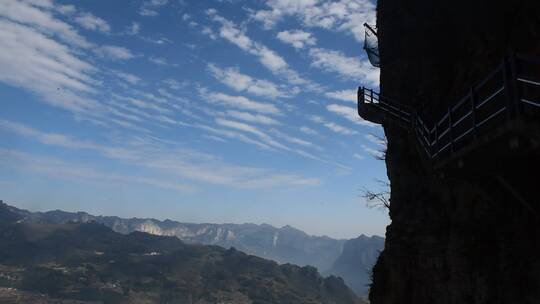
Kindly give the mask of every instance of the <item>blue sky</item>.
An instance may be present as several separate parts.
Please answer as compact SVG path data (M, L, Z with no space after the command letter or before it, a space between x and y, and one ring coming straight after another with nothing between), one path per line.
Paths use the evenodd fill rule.
M278 226L290 224L312 234L351 238L362 233L383 235L388 221L387 213L368 208L360 196L362 187L377 188L376 179L386 179L384 163L374 158L384 146L382 129L358 117L355 112L355 90L359 84L377 88L379 71L370 66L362 49L363 23L375 21L375 5L367 0L338 0L194 1L182 0L102 1L0 0L0 138L0 180L1 198L18 206L35 210L84 210L95 214L164 218L192 222L268 223Z

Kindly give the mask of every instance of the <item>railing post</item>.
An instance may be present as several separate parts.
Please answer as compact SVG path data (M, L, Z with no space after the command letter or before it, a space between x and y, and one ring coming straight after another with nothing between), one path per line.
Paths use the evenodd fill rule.
M448 121L449 127L448 125L449 130L448 130L450 141L450 150L452 154L454 152L454 148L453 146L454 142L453 137L453 124L451 116L452 111L450 105L448 108Z
M438 124L436 121L435 126L435 130L434 128L435 134L435 140L433 146L435 150L435 153L432 155L438 154L439 150L438 149L438 144L439 140L438 135Z
M509 81L511 85L512 90L512 94L514 106L514 115L516 116L520 115L522 111L522 107L521 98L519 92L519 86L517 81L519 73L519 68L517 64L515 52L512 52L509 57L510 64L510 68Z
M520 102L518 94L517 77L517 67L515 57L515 55L512 51L509 56L503 60L503 70L504 86L506 94L508 115L508 119L512 119L520 113Z
M370 90L370 100L372 104L374 103L373 100L373 90Z
M474 87L471 87L470 90L470 97L471 109L473 136L475 140L477 138L476 117L476 100L475 96Z

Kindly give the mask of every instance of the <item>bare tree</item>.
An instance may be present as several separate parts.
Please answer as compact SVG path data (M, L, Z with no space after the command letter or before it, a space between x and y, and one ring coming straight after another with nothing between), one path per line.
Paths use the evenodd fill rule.
M365 199L367 206L371 208L388 209L390 208L390 185L388 181L376 180L382 186L382 190L376 191L371 190L364 187L362 191L361 197Z
M366 201L367 206L371 208L388 209L390 208L390 182L377 179L376 178L376 182L381 186L377 188L381 189L383 190L377 191L371 190L364 187L362 191L361 197ZM379 147L379 149L373 149L364 147L368 153L372 155L375 159L384 161L386 159L387 145L387 139L383 136L379 136L372 133L367 135L366 134L366 138Z

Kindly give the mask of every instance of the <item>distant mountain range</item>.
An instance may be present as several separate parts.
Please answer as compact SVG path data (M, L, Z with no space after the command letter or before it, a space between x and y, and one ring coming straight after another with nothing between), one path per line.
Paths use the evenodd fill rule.
M343 278L347 285L359 295L365 295L369 290L369 285L371 282L371 270L384 246L384 238L375 236L369 237L363 235L357 238L349 240L345 243L343 251L334 263L331 269L322 274L335 275Z
M184 223L168 220L145 219L135 218L128 219L112 216L96 216L83 212L72 213L58 210L46 212L31 212L10 206L12 211L28 219L38 220L56 224L97 222L104 225L119 233L128 234L137 231L162 236L174 236L187 243L194 244L214 245L226 248L232 247L245 253L276 261L280 263L289 263L301 266L311 265L317 268L322 273L328 275L335 274L343 277L348 285L359 295L365 295L370 281L369 273L384 245L384 239L376 236L370 237L362 235L358 239L348 240L335 239L324 236L311 236L302 231L289 226L278 228L265 224L260 225L252 224L202 224Z
M158 236L140 232L120 234L101 224L73 222L60 224L48 221L0 203L0 303L11 304L19 303L40 304L68 304L113 303L117 304L170 303L197 304L225 303L244 304L273 304L277 303L300 304L308 303L317 304L359 304L363 303L345 284L342 279L332 276L324 278L312 266L300 267L289 264L280 265L275 262L249 255L234 249L227 249L217 246L186 244L173 236Z

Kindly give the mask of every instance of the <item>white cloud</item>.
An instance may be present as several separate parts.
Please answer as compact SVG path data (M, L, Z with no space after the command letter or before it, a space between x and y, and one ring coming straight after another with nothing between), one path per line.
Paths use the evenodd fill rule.
M331 104L326 107L328 111L335 113L348 120L356 124L365 126L369 126L372 127L377 125L363 119L357 114L357 110L355 108L347 106L335 104Z
M71 5L60 5L56 7L56 9L57 11L64 15L71 15L75 13L76 11L76 10L75 6Z
M332 122L327 122L323 124L329 129L337 133L339 133L345 135L353 135L359 133L355 131L340 125Z
M132 22L132 24L128 27L127 32L128 35L135 35L139 34L140 30L140 24L136 22Z
M267 125L279 125L280 123L274 119L264 115L258 114L253 114L245 112L235 111L230 110L226 112L226 116L245 121L250 122Z
M140 78L132 74L119 71L114 71L114 74L118 77L127 82L133 85L138 84L141 80Z
M366 134L365 137L366 139L375 144L381 147L386 148L387 144L386 138L383 137L383 138L378 137L372 134Z
M274 104L265 103L254 101L242 96L233 96L222 93L207 92L204 88L201 92L201 97L205 100L212 103L219 103L223 105L240 109L270 114L279 114L280 112L278 108Z
M363 26L364 22L374 23L376 13L374 4L368 0L298 0L294 1L288 0L269 0L265 2L270 9L255 11L252 16L255 20L261 21L266 28L271 28L285 16L294 16L300 19L306 27L317 27L330 30L350 33L358 41L363 41L364 37L364 31Z
M308 80L301 77L295 70L291 69L285 59L275 52L264 45L254 41L245 34L245 31L232 22L216 14L215 10L210 9L206 12L212 19L212 20L221 24L219 31L219 36L224 39L237 46L248 53L258 57L260 63L274 74L284 78L294 85L302 85L311 90L316 90L320 89L318 85Z
M168 60L162 57L149 57L148 60L153 63L160 66L177 66L177 64L174 64L167 61Z
M296 154L306 158L337 166L341 168L347 168L342 165L334 162L329 161L307 152L299 149L289 147L276 140L265 132L251 125L235 121L219 118L215 119L217 124L225 127L241 131L258 137L263 143L265 145L271 149L276 149ZM291 143L298 145L313 147L320 150L321 148L307 141L284 134L274 129L271 132Z
M219 125L230 128L249 133L258 137L267 145L271 147L287 151L290 151L290 149L284 145L280 143L264 132L253 126L248 124L236 121L226 119L218 118L214 121Z
M283 42L291 45L297 49L301 49L307 46L312 46L316 44L316 40L311 33L306 32L299 30L293 31L283 31L278 33L277 36L278 39Z
M226 137L232 139L241 141L248 144L252 144L256 146L265 150L274 150L271 147L259 141L253 139L239 132L233 131L227 129L221 128L216 128L205 125L198 124L194 126L200 129L207 131L217 135Z
M355 90L339 90L341 91L327 92L326 91L325 96L334 99L338 100L347 101L355 103L357 102L357 91Z
M336 133L344 135L351 135L358 134L358 132L338 124L333 122L328 121L325 119L319 116L314 115L310 117L310 120L316 123L318 123L324 126L330 130Z
M300 131L306 134L313 135L318 135L318 132L308 127L304 126L302 126L301 128L300 126Z
M185 87L190 84L187 82L180 82L175 79L169 78L162 81L162 82L167 85L170 89L177 90L181 89Z
M153 102L146 101L139 99L131 98L127 98L131 104L142 109L147 109L152 110L156 112L168 114L172 113L172 110L164 108L165 107L160 106Z
M309 141L293 136L289 135L277 130L278 129L271 129L270 132L276 136L285 140L290 143L306 147L314 148L318 150L322 150L323 149Z
M354 152L353 157L359 160L363 160L366 158L362 155L357 153L355 153Z
M221 82L239 92L247 92L254 95L270 98L285 97L290 96L284 92L275 84L269 81L260 79L256 79L250 76L240 73L237 68L230 68L222 69L210 63L208 67L214 77Z
M99 47L94 50L98 55L106 59L115 60L126 60L134 58L135 56L130 50L124 47L114 46L109 45L105 45Z
M148 138L139 138L134 141L130 141L125 138L121 141L128 146L118 146L114 144L98 144L94 142L81 141L63 134L47 133L17 123L6 121L0 121L0 128L37 141L43 144L62 147L77 150L87 150L96 152L102 156L135 166L151 170L148 174L159 175L166 174L170 179L133 178L127 181L113 173L107 172L93 177L97 179L104 176L104 180L117 180L121 182L134 182L167 188L178 188L178 190L192 190L193 186L174 180L180 178L202 183L224 185L237 188L267 188L283 186L295 186L316 185L320 183L320 179L303 177L293 174L280 174L268 170L225 163L218 157L195 150L166 146L159 140ZM56 165L53 161L31 162L26 164L22 161L15 162L17 158L9 154L14 152L0 150L0 164L15 164L14 169L31 168L38 170L42 168L41 164ZM61 167L55 166L45 172L51 174L66 174L67 176L92 177L84 173L93 171L78 170L80 166L76 164ZM225 133L219 131L215 134L227 134L233 136L234 132L228 133L225 129ZM67 171L61 170L62 168L74 170ZM106 173L111 178L105 178Z
M84 28L90 30L98 31L106 33L109 33L111 29L109 24L104 20L91 14L92 13L83 13L81 14L75 18L75 21L79 24Z
M94 91L93 85L97 82L91 76L97 71L92 65L78 58L75 51L67 45L59 43L47 35L32 27L24 25L30 16L17 16L16 23L5 19L0 19L0 81L16 87L20 87L38 94L49 104L73 111L78 111L95 108L96 103L85 97L85 93L89 93ZM58 21L54 21L54 26L60 30L62 35L69 37L78 37L66 24L59 25ZM9 1L0 1L0 15L11 12L10 8L2 9ZM39 17L31 24L49 23L53 21ZM39 11L36 16L50 16L32 7L28 9ZM16 2L15 7L24 6L23 3ZM71 35L63 31L69 29Z
M314 48L309 51L309 54L313 59L312 66L331 72L337 73L343 77L350 80L365 82L367 84L375 86L379 84L379 69L372 66L369 62L353 57L347 57L342 52L333 50L328 50L320 48Z
M216 34L210 27L206 26L202 28L201 33L208 36L209 37L213 40L215 40L217 39L217 35Z
M160 7L165 6L168 2L168 0L144 0L139 10L139 14L143 16L147 16L154 17L158 15L159 15L158 11Z
M77 33L72 26L58 19L54 18L54 6L51 1L43 2L32 2L13 0L4 0L0 2L0 16L6 18L5 22L11 21L28 28L32 27L32 30L47 36L55 35L62 41L72 45L84 48L88 48L93 45Z
M379 159L383 159L385 156L385 152L382 150L377 150L365 145L361 145L362 149L367 153L373 157Z

